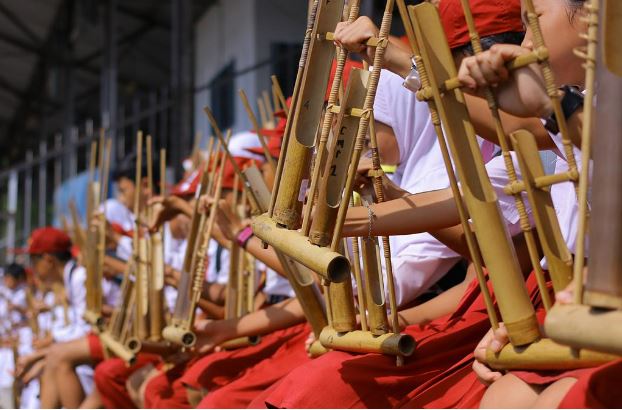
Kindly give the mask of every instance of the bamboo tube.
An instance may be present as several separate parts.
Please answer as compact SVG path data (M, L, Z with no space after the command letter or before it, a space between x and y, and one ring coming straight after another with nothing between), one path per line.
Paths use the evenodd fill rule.
M348 113L352 108L361 107L364 103L367 92L366 85L369 79L369 72L363 70L353 69L350 75L350 80L342 104L335 129L338 131L329 148L324 140L324 132L330 132L330 126L326 131L323 129L316 158L313 177L309 194L309 201L318 193L313 220L310 224L310 215L305 216L302 231L303 235L308 234L310 243L320 246L327 246L331 244L337 216L342 199L343 190L347 180L351 162L356 144L355 144L361 119ZM324 162L324 156L326 159L323 174L321 179L318 171L320 164ZM307 214L314 205L311 201L306 208ZM327 155L323 153L328 147ZM326 116L332 115L327 111Z
M264 102L264 100L260 97L257 98L257 103L259 111L261 122L261 126L264 128L268 127L268 118L266 112L266 108Z
M622 312L618 310L604 310L585 305L557 305L552 308L545 320L545 333L556 342L576 348L583 348L622 356Z
M244 337L241 337L227 341L221 344L220 347L226 350L233 350L245 347L252 346L259 344L261 340L260 336L248 336Z
M615 75L604 65L599 65L596 72L598 89L594 91L597 96L598 104L607 109L596 110L594 135L598 136L598 142L593 145L593 160L594 164L591 194L592 200L592 213L599 217L590 219L590 258L589 273L586 279L584 295L584 303L597 307L615 309L622 309L622 261L620 253L616 251L622 243L622 220L619 207L622 203L622 196L620 192L620 176L622 172L619 155L622 151L622 144L619 139L622 129L622 117L610 113L618 113L622 107L622 77ZM603 9L601 16L605 15L607 10ZM603 33L606 39L607 34Z
M587 223L589 215L587 192L589 183L589 166L585 165L589 163L591 156L591 136L594 129L594 114L595 78L598 48L599 24L599 0L592 0L584 6L588 12L585 21L588 25L587 32L584 37L588 43L585 49L576 49L575 54L585 60L584 66L586 74L585 87L585 100L588 102L584 104L583 111L582 139L581 143L582 167L580 171L578 202L579 210L575 252L575 259L573 268L574 288L574 303L578 304L582 302L583 292L583 275L587 229Z
M313 37L313 30L318 10L320 4L320 0L314 0L310 8L304 40L293 92L291 108L289 108L290 112L295 109L298 103L301 85L303 81L303 77L307 63L310 44ZM293 123L293 115L288 114L288 118L282 144L287 149L282 152L277 165L277 169L268 212L269 217L272 218L273 216L284 167Z
M356 331L351 331L343 334L338 332L330 327L326 327L321 333L320 340L324 347L339 350L344 350L349 352L372 353L379 353L392 355L409 356L413 353L416 345L415 341L410 335L387 333L379 336L375 336L368 332Z
M309 191L309 202L303 221L303 234L308 236L309 232L310 214L313 207L313 199L315 198L318 187L318 181L320 178L320 171L322 166L328 140L333 123L334 112L332 108L337 102L338 93L341 89L342 78L348 52L342 47L338 49L335 76L332 83L325 115L322 124L316 159L311 178L311 185ZM347 22L352 23L358 17L359 11L359 0L354 0L351 5ZM362 101L355 101L352 106L360 106ZM339 123L343 122L343 114L346 110L342 110ZM341 136L341 128L338 126L339 133ZM357 93L353 98L359 97ZM353 129L355 124L350 124ZM334 158L330 154L328 158ZM365 97L360 95L359 99ZM320 190L321 193L325 190Z
M230 251L230 259L228 279L226 288L225 309L225 319L230 319L238 317L238 307L239 289L240 285L238 271L239 273L240 253L241 253L239 245L236 243L232 243Z
M149 298L148 279L148 263L147 240L144 236L138 239L138 255L135 284L136 296L136 310L135 323L137 327L137 334L139 339L143 340L147 338L149 334L148 323L148 302Z
M611 0L601 0L603 3L603 12L602 16L603 26L603 40L604 62L608 69L614 74L618 76L622 76L622 61L621 57L622 53L619 40L622 36L619 23L622 15L622 6L619 1Z
M303 265L322 276L327 278L332 282L339 283L348 279L350 274L350 266L348 260L341 254L326 247L319 247L308 243L306 238L299 232L280 228L275 222L266 215L261 215L254 218L251 224L253 231L257 237L268 243L280 252L284 253Z
M136 355L132 352L124 345L118 341L107 332L103 332L98 335L101 341L105 348L109 350L117 357L121 359L125 362L130 365L134 364L136 359Z
M379 251L378 243L376 238L362 238L363 271L365 283L364 289L359 290L365 292L367 303L367 309L369 317L369 327L372 334L377 336L388 332L389 331L384 290L384 285L382 275L382 268L380 264Z
M350 196L351 196L356 175L356 171L367 135L378 83L388 41L393 12L394 0L387 0L383 17L378 36L379 42L374 55L373 68L367 84L368 89L363 106L362 114L351 162L345 187L344 196L340 205L332 241L332 246L333 250L340 239L345 219Z
M531 264L535 273L545 309L550 309L551 303L549 295L546 286L546 281L543 270L540 264L540 257L535 236L530 223L525 204L522 197L522 193L518 192L513 195L516 208L519 215L520 225L523 232L529 255ZM487 87L484 90L485 97L493 119L496 134L498 142L501 148L507 175L510 184L514 183L518 181L517 173L513 163L510 151L510 147L502 124L497 101L491 89ZM481 54L483 50L474 20L470 9L469 0L461 0L462 6L469 32L472 47L475 55ZM551 276L559 277L560 275L569 277L568 267L566 264L564 273L558 272L554 269L550 270ZM568 251L567 256L571 256ZM531 201L536 198L530 198Z
M325 311L319 291L314 279L312 272L302 265L297 263L280 252L276 251L279 260L284 269L288 279L293 289L307 319L311 326L316 337L319 337L322 330L327 324L327 320ZM270 193L260 173L256 167L250 167L243 172L247 182L245 185L249 193L249 198L254 197L258 207L257 212L265 212L269 206L270 198ZM322 348L314 350L317 353L326 349Z
M564 290L570 282L572 277L572 256L563 238L552 199L550 195L550 188L536 189L535 184L535 179L545 174L543 168L534 135L525 130L520 130L511 134L511 140L517 154L529 200L532 205L532 211L534 219L540 238L540 244L546 257L549 268L549 273L553 283L554 291ZM544 284L544 289L540 289L541 295L549 295ZM539 259L536 266L540 266Z
M427 2L410 8L411 16L422 58L430 85L428 92L433 94L436 105L449 140L456 166L462 185L463 196L471 217L483 259L490 273L500 310L513 345L518 346L533 342L540 337L534 310L529 299L514 249L511 245L507 229L502 219L496 198L485 169L473 127L470 123L462 92L456 89L453 93L441 93L438 86L447 78L456 75L456 69L435 7Z
M549 339L543 339L524 347L514 347L510 345L505 346L502 351L496 354L487 350L486 360L486 364L492 368L498 370L564 370L595 367L620 358L618 356L600 353L583 349L578 352L567 346L560 345Z
M359 308L359 314L361 325L361 331L368 331L367 318L367 301L366 292L362 291L364 290L361 272L360 257L359 237L352 237L352 242L353 260L350 261L353 268L354 277L357 288L357 297ZM354 195L351 202L351 205L356 206L360 206L360 195Z
M442 127L436 104L433 99L428 99L427 102L431 114L431 118L438 140L444 164L447 170L451 190L455 200L459 216L464 232L466 242L476 274L479 286L483 296L488 316L493 329L498 329L498 319L487 284L487 280L483 271L483 264L475 236L471 229L468 219L468 214L462 199L462 195L459 188ZM418 70L423 89L429 89L430 86L425 66L424 66L414 32L411 19L405 4L404 0L397 0L397 4L414 57Z
M309 48L309 54L300 91L300 103L291 108L293 113L291 120L293 124L291 130L293 138L289 138L285 157L282 178L276 200L273 217L277 223L284 226L288 229L296 229L300 227L302 207L308 182L309 172L317 125L320 119L324 103L324 99L335 49L334 45L328 41L313 41ZM330 1L322 0L317 15L317 19L313 29L313 37L316 38L333 29L340 20L343 7L343 0Z

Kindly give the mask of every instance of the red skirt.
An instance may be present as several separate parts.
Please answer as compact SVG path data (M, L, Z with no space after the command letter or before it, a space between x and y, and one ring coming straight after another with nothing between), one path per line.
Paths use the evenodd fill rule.
M282 408L384 408L394 407L413 389L438 376L466 356L472 353L476 345L490 327L486 311L477 282L473 281L469 286L458 307L454 313L433 321L426 325L409 326L404 332L413 336L418 343L414 355L405 359L404 366L396 367L395 358L378 354L354 354L336 351L330 352L295 369L275 386L265 400L270 405Z
M247 370L244 375L219 389L209 393L200 403L197 408L247 408L257 396L289 373L293 369L311 360L308 356L305 347L305 342L311 330L310 326L305 324L299 333L281 346L273 355Z
M462 359L472 364L472 353L477 344L490 327L490 323L477 281L470 283L457 309L453 314L435 320L426 325L410 326L404 331L417 339L417 347L414 354L405 360L404 366L396 367L394 358L377 354L365 354L359 355L334 351L295 369L272 389L265 399L269 405L282 408L384 408L394 407L401 403L407 395L431 380L441 381L443 373L456 379L467 376L467 386L476 384L473 379L469 379L470 365L465 364L457 375L448 371ZM527 282L528 293L537 300L537 284L532 274ZM462 397L454 397L454 402L461 402ZM480 395L470 399L475 403Z
M559 408L622 408L622 389L620 389L620 381L622 378L622 360L618 360L583 372L578 377L578 381L568 392L560 404Z
M101 362L105 359L104 355L103 346L98 336L94 332L90 332L86 335L89 348L90 355L92 360L97 363Z

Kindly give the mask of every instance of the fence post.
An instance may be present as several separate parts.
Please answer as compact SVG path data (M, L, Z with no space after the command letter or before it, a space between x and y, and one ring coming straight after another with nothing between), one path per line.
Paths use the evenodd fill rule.
M39 144L39 159L40 157L38 176L38 226L41 227L46 225L47 208L47 166L48 160L43 158L47 155L47 140L42 140Z
M16 229L16 216L18 192L18 174L16 170L10 172L8 184L7 207L6 242L8 261L12 263L15 259L15 255L13 251L15 249Z
M33 182L33 162L34 156L32 151L28 150L26 154L26 159L28 166L24 172L24 190L23 217L22 240L26 239L30 233L32 225L32 196L33 192L32 188Z

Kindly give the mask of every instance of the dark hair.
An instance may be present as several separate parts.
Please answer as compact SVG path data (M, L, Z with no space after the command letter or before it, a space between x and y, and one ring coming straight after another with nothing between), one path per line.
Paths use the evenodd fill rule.
M56 252L45 252L44 254L48 254L54 257L60 261L60 262L65 263L72 259L72 255L69 249L68 251ZM33 254L31 256L31 261L34 259L42 257L43 254Z
M18 281L23 280L26 278L26 272L23 266L19 264L15 263L10 263L5 269L5 275L13 277L14 279Z
M135 181L136 167L136 153L132 153L125 157L115 168L112 172L112 180L117 182L122 178L126 178L133 182ZM153 186L155 192L159 192L160 168L159 165L158 155L154 153L152 158L153 164L153 177L154 181ZM143 155L141 169L141 174L142 178L146 178L148 174L147 167L146 155L143 151Z
M567 4L567 15L570 22L571 23L573 23L577 13L578 12L582 9L585 3L585 0L565 0Z
M525 32L503 32L505 33L496 34L482 37L480 39L483 50L487 50L491 48L494 44L512 44L519 45L522 43L524 36ZM457 53L461 53L465 55L473 55L474 53L471 43L470 42L462 46L455 47L451 52Z

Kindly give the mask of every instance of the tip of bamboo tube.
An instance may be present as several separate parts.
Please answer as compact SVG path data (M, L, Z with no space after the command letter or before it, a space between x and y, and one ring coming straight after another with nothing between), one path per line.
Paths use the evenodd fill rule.
M400 352L402 357L403 356L409 356L413 354L416 347L416 343L415 340L412 336L408 335L402 335L398 343L398 349Z
M327 273L328 279L332 282L336 283L340 283L344 282L349 279L351 266L349 260L344 256L338 257L330 261L327 268Z

